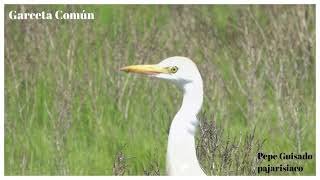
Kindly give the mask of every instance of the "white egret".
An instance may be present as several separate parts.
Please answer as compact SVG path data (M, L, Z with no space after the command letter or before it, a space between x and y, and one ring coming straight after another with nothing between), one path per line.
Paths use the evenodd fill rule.
M175 116L171 124L168 140L166 169L168 175L205 175L199 164L196 156L195 135L196 127L198 123L197 114L201 108L203 100L203 86L202 79L197 67L193 61L185 57L175 56L177 57L171 57L164 60L158 64L150 65L134 65L121 68L122 71L144 74L161 79L169 80L178 86L184 92L183 101L180 109Z

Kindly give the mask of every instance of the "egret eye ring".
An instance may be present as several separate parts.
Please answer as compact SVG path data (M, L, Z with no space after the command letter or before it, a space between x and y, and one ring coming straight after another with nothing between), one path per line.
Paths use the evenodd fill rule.
M178 71L178 67L176 66L174 66L170 68L171 73L176 73Z

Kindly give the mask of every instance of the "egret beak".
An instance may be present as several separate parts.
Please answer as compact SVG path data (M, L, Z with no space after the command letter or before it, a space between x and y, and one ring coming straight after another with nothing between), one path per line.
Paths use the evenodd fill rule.
M157 66L159 65L132 65L130 66L124 67L120 69L122 71L136 73L151 75L153 75L161 73L169 73L169 72L168 68Z

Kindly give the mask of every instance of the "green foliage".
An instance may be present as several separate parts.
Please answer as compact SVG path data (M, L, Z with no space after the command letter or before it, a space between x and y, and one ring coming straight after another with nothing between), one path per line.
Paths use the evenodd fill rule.
M95 12L95 20L62 21L58 20L11 20L5 17L5 175L164 175L167 137L171 121L180 106L182 96L178 89L171 84L141 76L119 72L120 67L133 64L156 63L167 57L178 55L189 57L195 61L203 77L205 89L205 96L203 110L206 114L203 128L210 130L198 132L199 157L201 164L210 175L252 175L257 163L249 163L255 160L257 149L267 153L294 152L306 152L315 154L315 6L234 6L124 5L27 5L23 6L5 5L5 15L11 10L26 11L58 10ZM304 166L304 171L297 175L315 175L315 159L307 161L287 162ZM221 144L212 146L200 139L205 139L212 143L212 139L217 138ZM210 127L213 120L217 125L214 132ZM275 161L270 165L278 165L285 162ZM279 175L292 175L296 173L285 172ZM216 169L210 169L213 161ZM261 165L268 165L264 160ZM240 138L244 140L237 144ZM243 169L237 169L238 164Z

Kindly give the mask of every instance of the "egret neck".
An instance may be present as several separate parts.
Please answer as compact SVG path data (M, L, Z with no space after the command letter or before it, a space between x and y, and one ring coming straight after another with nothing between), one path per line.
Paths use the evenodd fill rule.
M199 76L196 81L194 81L184 84L182 88L184 93L183 100L181 107L177 114L175 116L171 124L169 135L167 151L167 170L168 174L173 175L205 175L200 166L196 156L195 139L194 140L195 130L198 123L197 115L201 108L203 100L203 88L201 76ZM175 165L180 164L180 167Z
M182 112L186 113L190 115L197 115L200 110L202 106L203 98L203 89L202 80L200 76L200 80L188 83L183 86L183 90L184 94L182 104L180 109L178 113L177 114L180 112Z

